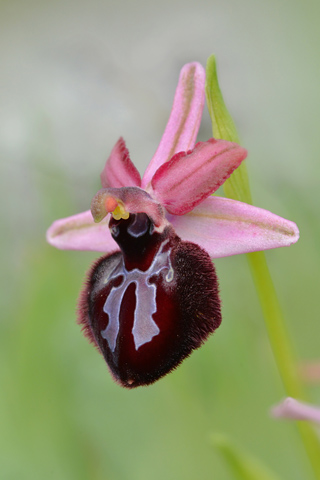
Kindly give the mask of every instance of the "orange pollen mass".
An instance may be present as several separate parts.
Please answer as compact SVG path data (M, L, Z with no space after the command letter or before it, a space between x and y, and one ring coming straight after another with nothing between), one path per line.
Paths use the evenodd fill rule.
M112 197L107 197L105 201L105 205L107 213L108 212L113 212L116 208L118 206L118 202Z

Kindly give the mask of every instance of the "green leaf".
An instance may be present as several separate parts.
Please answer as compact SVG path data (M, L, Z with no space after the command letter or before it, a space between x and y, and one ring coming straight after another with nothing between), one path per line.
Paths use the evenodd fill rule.
M213 435L212 440L213 444L218 450L228 465L233 474L234 478L241 480L279 480L279 477L257 459L251 455L236 446L224 435Z
M233 120L225 105L218 81L215 56L212 55L208 58L206 70L206 84L205 88L208 108L212 123L213 133L213 137L217 139L222 139L238 143L240 144L240 140ZM247 171L245 163L243 161L240 166L226 181L223 186L226 196L233 199L252 204Z

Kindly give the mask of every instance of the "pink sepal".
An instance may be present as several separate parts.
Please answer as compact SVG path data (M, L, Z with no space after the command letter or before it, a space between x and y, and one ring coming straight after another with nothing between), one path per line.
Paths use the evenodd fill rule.
M95 224L90 210L89 210L82 213L55 221L47 231L47 241L52 245L60 249L97 251L107 253L117 251L120 249L111 236L107 219L98 224Z
M130 159L129 152L122 137L121 137L114 146L108 159L100 176L101 182L103 188L110 188L108 187L119 188L125 186L136 186L140 187L141 183L141 178L138 171Z
M145 188L150 182L153 175L159 166L171 159L177 152L190 150L194 147L197 135L200 125L205 98L205 72L202 66L197 62L186 64L181 70L178 84L175 95L170 117L159 145L142 179L142 188Z
M307 420L316 422L320 424L320 408L298 401L288 396L284 401L272 409L272 416L280 418L285 418L297 420Z
M205 249L212 258L216 258L292 245L299 239L299 232L295 223L280 217L266 210L233 200L220 197L211 196L189 213L183 216L167 215L169 222L171 222L177 233L182 239L196 243Z
M183 215L189 212L207 197L218 189L246 157L247 151L237 144L223 140L210 139L206 142L199 142L192 151L178 153L171 160L164 164L157 170L152 179L151 184L154 195L161 204L166 208L169 213L176 215Z

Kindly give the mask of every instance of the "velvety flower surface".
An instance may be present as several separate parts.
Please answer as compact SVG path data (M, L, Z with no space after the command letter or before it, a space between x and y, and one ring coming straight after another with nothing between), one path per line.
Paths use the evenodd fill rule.
M211 259L236 254L287 246L297 241L299 233L295 224L265 210L229 199L211 196L224 182L246 157L246 150L235 143L213 139L195 144L204 105L205 72L201 65L193 63L184 66L181 72L170 117L161 141L142 179L130 158L129 153L122 138L115 145L101 174L102 189L92 199L91 210L54 222L47 232L47 241L58 248L101 251L107 254L97 261L90 271L79 302L79 320L90 340L97 345L107 362L113 376L120 384L129 388L152 383L176 366L196 348L200 346L221 322L220 304L216 274Z

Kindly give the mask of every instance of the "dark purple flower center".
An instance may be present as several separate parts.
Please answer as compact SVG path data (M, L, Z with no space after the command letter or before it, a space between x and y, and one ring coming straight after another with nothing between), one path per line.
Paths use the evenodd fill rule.
M150 218L144 213L131 214L127 220L110 220L109 226L113 237L122 251L102 258L94 265L89 275L87 285L83 291L80 302L81 321L87 334L99 347L108 364L113 375L122 385L130 388L141 385L152 383L175 367L196 348L219 326L221 319L217 280L214 267L208 254L197 245L181 241L170 225L166 226L162 233L157 232Z
M119 246L123 255L125 264L127 269L139 268L141 270L146 270L151 262L155 254L155 250L158 248L159 236L154 230L154 225L145 213L138 213L136 214L131 214L127 220L115 220L112 216L110 220L109 225L112 236Z

